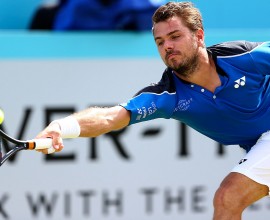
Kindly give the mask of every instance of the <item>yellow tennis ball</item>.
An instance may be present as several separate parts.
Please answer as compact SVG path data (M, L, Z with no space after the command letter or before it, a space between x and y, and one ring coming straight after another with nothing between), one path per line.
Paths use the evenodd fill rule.
M0 109L0 124L2 124L4 120L4 113L2 109Z

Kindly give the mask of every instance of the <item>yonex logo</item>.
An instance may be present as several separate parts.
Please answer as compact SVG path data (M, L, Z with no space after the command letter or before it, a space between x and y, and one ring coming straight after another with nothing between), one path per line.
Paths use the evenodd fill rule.
M236 88L236 89L240 87L241 86L245 86L246 81L246 77L245 76L235 81L236 85L235 83L234 88Z
M239 162L239 164L241 164L245 162L246 161L248 160L246 159L241 159Z

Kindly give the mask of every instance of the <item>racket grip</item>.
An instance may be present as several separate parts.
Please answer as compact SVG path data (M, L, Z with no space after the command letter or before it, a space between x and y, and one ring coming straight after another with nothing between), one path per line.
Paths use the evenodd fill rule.
M52 145L52 139L50 138L43 138L39 139L33 139L30 141L35 143L35 148L33 149L37 150L48 149L48 154L54 153L55 151L55 150Z

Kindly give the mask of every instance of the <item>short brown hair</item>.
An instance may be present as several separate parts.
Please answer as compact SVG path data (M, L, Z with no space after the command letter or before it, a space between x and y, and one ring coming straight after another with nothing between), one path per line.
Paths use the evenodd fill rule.
M192 31L196 31L200 29L204 30L203 25L202 16L199 10L195 7L193 3L189 2L169 2L159 7L154 14L152 18L153 28L156 23L163 21L165 21L175 16L180 17L186 26Z

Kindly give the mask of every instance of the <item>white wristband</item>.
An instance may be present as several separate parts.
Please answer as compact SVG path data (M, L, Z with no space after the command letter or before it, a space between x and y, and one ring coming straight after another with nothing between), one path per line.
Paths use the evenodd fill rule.
M70 138L75 138L79 137L80 133L80 126L77 120L72 116L68 116L68 117L61 119L52 121L51 124L58 123L60 127L61 131L61 136L63 139Z

